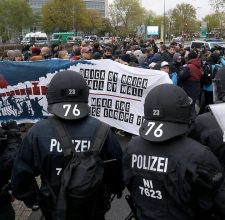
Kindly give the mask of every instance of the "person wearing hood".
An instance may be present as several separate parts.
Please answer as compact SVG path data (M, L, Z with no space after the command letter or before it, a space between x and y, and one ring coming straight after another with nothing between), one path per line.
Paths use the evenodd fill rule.
M176 68L179 72L181 70L183 65L182 58L181 54L178 52L176 52L173 56L173 64Z
M200 81L202 73L201 68L201 62L200 58L197 57L197 53L195 51L191 51L188 55L188 60L187 64L180 73L179 75L179 79L178 86L179 84L193 101L192 103L193 107L193 120L196 116L195 109L195 104L198 99L199 99L201 90L201 83Z

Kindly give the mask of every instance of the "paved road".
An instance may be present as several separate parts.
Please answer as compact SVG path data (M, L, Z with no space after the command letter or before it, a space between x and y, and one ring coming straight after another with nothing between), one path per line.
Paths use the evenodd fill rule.
M130 209L126 201L125 197L128 193L127 189L125 189L123 193L123 195L121 199L114 198L113 202L112 202L110 211L106 214L106 220L125 220L125 219L129 214L131 210ZM127 135L123 137L118 135L117 136L117 137L122 147L123 151L125 150L127 142L131 139L131 135ZM41 212L39 211L35 212L32 212L29 217L28 220L40 220L41 218Z

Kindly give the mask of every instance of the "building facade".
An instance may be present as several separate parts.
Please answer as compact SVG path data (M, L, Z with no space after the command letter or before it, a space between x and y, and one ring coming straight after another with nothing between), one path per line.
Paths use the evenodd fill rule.
M103 17L108 17L108 0L82 0L85 2L87 9L94 9L98 11ZM50 0L27 0L27 1L31 7L34 13L39 12L40 12L43 5L45 4Z
M28 3L32 9L34 13L40 12L43 5L47 3L49 0L27 0Z
M94 9L98 11L103 17L108 17L108 0L82 0L85 2L87 9Z

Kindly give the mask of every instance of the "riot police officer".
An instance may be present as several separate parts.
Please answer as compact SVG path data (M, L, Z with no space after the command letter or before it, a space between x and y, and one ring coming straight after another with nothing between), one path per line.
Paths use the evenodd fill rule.
M64 161L62 148L56 131L51 121L51 117L38 122L32 127L24 138L21 149L16 160L16 165L13 169L12 180L12 188L16 198L23 201L29 207L34 206L37 202L37 196L45 198L38 202L44 213L46 219L53 219L52 213L55 208L50 198L52 195L51 190L58 196L61 183L61 175ZM73 150L78 154L81 152L87 152L92 143L96 131L101 122L97 119L89 116L89 108L88 103L89 89L85 80L80 73L67 70L55 74L48 86L47 93L48 111L58 118L72 140L74 144ZM101 151L101 156L102 160L117 160L117 167L113 169L113 173L108 173L105 169L105 176L107 184L110 184L112 193L121 194L124 187L122 176L122 149L110 129ZM40 195L37 195L37 187L33 184L34 177L41 176L41 180ZM99 212L94 213L94 219L104 219L105 212L100 212L103 207L95 207ZM86 203L86 207L82 207L86 213L82 213L88 215L88 206ZM105 205L105 201L98 201L97 206ZM72 211L68 216L73 215L73 210L69 209ZM73 204L69 204L70 207L76 206ZM75 219L70 217L66 219ZM104 192L102 196L108 192ZM50 203L46 203L49 199ZM103 183L103 188L106 188Z
M124 155L124 161L123 166L125 183L129 190L136 209L138 219L143 220L147 220L151 219L158 220L182 220L207 219L208 216L215 214L225 217L224 200L225 202L222 167L216 158L207 147L185 136L189 128L189 123L191 119L191 107L192 101L180 87L169 84L163 84L153 88L146 97L144 105L144 115L145 119L139 131L140 135L131 140Z
M210 105L208 108L209 111L203 114L198 116L195 121L189 134L189 136L203 144L209 146L212 152L217 156L218 160L222 163L223 167L225 167L225 133L224 135L225 127L225 89L225 67L222 67L218 72L215 77L213 81L213 88L214 104ZM222 120L219 120L221 116Z
M12 194L10 192L11 188L10 184L11 174L12 167L18 150L21 143L20 132L16 122L14 121L9 121L2 123L0 129L0 177L1 175L0 182L0 220L14 220L15 218L15 213L13 208L11 204L13 200Z

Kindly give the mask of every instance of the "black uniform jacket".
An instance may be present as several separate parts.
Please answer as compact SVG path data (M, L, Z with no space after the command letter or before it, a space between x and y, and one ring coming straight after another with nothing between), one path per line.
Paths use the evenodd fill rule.
M191 131L188 136L209 147L211 151L215 154L225 169L225 144L223 141L223 136L222 131L211 111L198 116L195 120L193 127Z
M11 173L13 165L14 162L19 148L21 143L19 142L21 141L8 141L8 142L4 148L0 149L0 177L1 175L0 182L0 207L9 206L7 205L11 204L12 197L11 196L8 192L10 189L9 181L11 177Z
M223 179L221 166L217 159L209 149L192 139L182 136L163 142L155 143L147 141L140 137L133 138L128 145L127 151L124 154L123 168L124 172L124 180L131 194L131 196L137 208L137 213L140 220L183 220L202 219L203 213L212 209L217 212L225 210L225 203ZM220 188L223 193L219 192Z
M62 163L63 153L53 127L49 119L44 119L44 120L37 122L29 131L25 137L15 162L12 175L12 189L17 199L24 201L26 205L30 206L35 203L37 195L33 182L34 178L40 175L42 180L41 191L45 191L47 188L45 181L46 178L55 192L59 191L60 181L60 173L62 170ZM74 148L76 152L87 151L89 148L93 139L96 129L100 122L99 120L89 116L82 119L74 121L69 121L63 120L64 126L68 132L74 144ZM120 146L116 139L110 131L102 149L101 156L103 160L117 159L119 166L115 173L109 175L111 183L114 187L115 191L120 192L123 190L122 173L121 169L122 159L122 151Z

